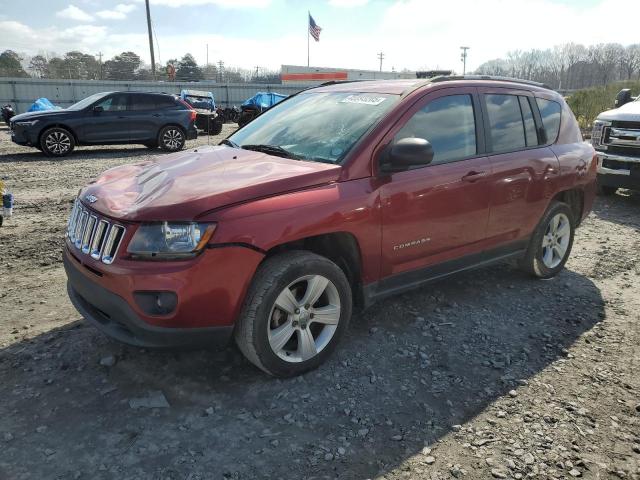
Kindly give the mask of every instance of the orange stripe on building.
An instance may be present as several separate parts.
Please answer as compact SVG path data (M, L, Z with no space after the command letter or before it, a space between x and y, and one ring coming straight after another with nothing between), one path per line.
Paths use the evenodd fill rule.
M298 81L321 80L347 80L348 76L347 72L316 72L312 73L295 73L281 74L281 81Z

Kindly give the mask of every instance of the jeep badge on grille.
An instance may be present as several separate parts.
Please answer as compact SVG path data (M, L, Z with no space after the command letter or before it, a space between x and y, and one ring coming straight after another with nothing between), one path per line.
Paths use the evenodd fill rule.
M99 199L94 195L88 195L84 197L87 202L92 204L96 202Z

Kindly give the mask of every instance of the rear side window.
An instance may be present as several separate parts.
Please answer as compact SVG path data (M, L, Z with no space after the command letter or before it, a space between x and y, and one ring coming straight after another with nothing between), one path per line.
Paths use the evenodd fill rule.
M156 106L159 109L164 109L171 108L176 106L176 101L171 97L170 96L158 95L159 96L155 96L155 100Z
M555 142L558 136L560 127L561 109L561 105L557 102L540 98L536 98L536 100L546 134L547 143L551 143Z
M153 110L156 108L154 96L150 95L133 95L131 101L131 109L135 111Z
M538 140L535 122L531 106L527 97L521 96L519 98L525 132L526 142L527 147L534 146L538 145Z
M431 164L444 163L462 159L476 154L476 134L474 114L472 99L471 95L452 95L435 99L413 115L396 135L394 141L406 138L422 138L427 140L432 144L434 152L434 158Z
M518 97L514 95L492 94L486 94L485 97L489 120L492 144L492 151L496 153L516 150L521 149L526 147L525 133L522 115Z

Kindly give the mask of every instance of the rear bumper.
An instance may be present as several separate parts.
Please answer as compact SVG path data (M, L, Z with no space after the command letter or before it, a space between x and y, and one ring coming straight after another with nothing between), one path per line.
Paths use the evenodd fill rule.
M597 151L598 159L598 184L602 186L619 187L633 189L640 189L640 157L613 154Z

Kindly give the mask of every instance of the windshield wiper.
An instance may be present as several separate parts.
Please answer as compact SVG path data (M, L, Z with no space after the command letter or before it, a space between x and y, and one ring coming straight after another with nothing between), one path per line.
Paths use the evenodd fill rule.
M303 158L281 147L276 145L260 144L246 144L239 147L243 149L255 151L285 158L294 159L298 160Z
M235 148L239 148L239 146L234 142L228 139L224 139L219 143L222 145L226 145Z

